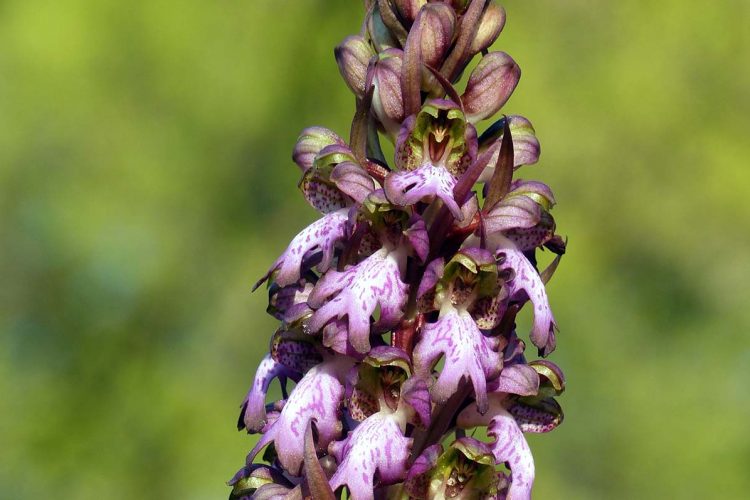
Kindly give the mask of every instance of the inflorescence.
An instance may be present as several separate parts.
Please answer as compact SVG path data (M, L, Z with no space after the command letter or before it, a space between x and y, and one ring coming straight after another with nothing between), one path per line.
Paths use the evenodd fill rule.
M547 359L527 360L525 343L516 333L516 315L527 302L534 313L530 339L542 359L554 350L556 327L545 289L566 248L549 213L555 202L548 185L514 177L520 166L536 163L541 149L530 121L519 115L503 115L479 134L477 124L499 113L520 80L520 68L507 53L489 50L505 24L505 10L490 0L365 0L367 15L360 34L346 38L334 51L339 68L357 103L348 142L322 126L303 130L292 155L303 174L299 186L306 199L323 216L300 232L257 285L268 282L270 312L280 323L242 407L238 428L261 435L243 467L230 482L233 498L340 498L345 490L352 499L394 498L529 499L535 473L532 455L523 433L545 433L560 425L564 414L555 399L565 389L562 371ZM283 400L267 403L267 393L274 378L280 382ZM536 257L545 248L556 256L540 273ZM394 145L395 154L388 162L379 145L383 137ZM456 87L465 71L470 74L461 95ZM465 435L476 427L483 440ZM289 379L297 384L288 392Z

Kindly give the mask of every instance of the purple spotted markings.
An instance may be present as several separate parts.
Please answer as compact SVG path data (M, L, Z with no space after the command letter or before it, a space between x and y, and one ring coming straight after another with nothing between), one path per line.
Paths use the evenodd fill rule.
M567 248L551 213L556 200L547 184L518 176L539 160L540 146L531 122L521 115L500 115L520 79L520 70L509 54L490 50L505 25L505 11L493 1L418 2L395 0L369 3L362 33L345 38L335 51L339 71L358 101L348 139L319 126L303 129L292 154L301 171L299 190L320 218L299 231L257 284L268 286L269 312L279 323L242 405L237 427L258 435L244 465L229 482L231 499L270 498L530 499L537 470L525 434L550 432L563 422L563 413L557 399L566 388L562 369L546 358L555 350L558 330L546 288ZM525 307L530 308L531 331L516 329L516 316ZM383 156L382 140L393 143L393 158Z

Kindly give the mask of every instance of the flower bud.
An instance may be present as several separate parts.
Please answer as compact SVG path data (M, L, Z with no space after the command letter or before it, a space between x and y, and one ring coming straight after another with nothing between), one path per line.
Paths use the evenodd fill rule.
M498 4L490 3L482 16L475 38L472 40L470 54L476 54L490 47L495 41L504 27L506 16L504 8Z
M327 128L315 126L303 130L296 142L293 153L293 160L304 172L311 168L319 152L325 147L334 144L345 145L345 142L336 134Z
M365 93L365 83L368 66L370 59L374 54L366 40L360 35L347 37L334 51L335 57L341 74L348 86L358 98L362 98Z
M384 22L382 17L378 8L374 8L369 14L366 20L366 27L368 39L377 52L382 52L391 48L400 48L399 43Z
M487 118L498 112L507 101L518 83L520 76L520 69L513 59L504 52L493 52L484 56L478 65L471 74L464 94L462 98L467 116L470 122L474 123Z
M372 102L372 110L386 131L393 137L397 134L404 117L404 112L401 81L402 62L403 54L401 50L395 49L390 49L378 55L380 58L373 67L373 76L374 92Z
M394 3L401 17L409 23L413 22L416 18L418 12L423 5L427 4L427 0L395 0Z
M421 15L420 21L423 25L421 31L421 38L420 42L422 59L424 63L437 68L439 67L445 54L450 47L453 39L456 23L456 19L455 12L448 5L440 3L433 3L427 5Z

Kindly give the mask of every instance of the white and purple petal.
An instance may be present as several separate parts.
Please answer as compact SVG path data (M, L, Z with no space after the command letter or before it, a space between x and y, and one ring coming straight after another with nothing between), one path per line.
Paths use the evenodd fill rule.
M385 191L389 201L399 206L408 206L420 201L431 201L436 197L442 200L457 220L462 220L463 216L459 205L454 198L453 190L457 181L450 172L441 166L434 166L430 164L425 164L415 170L391 172L385 179Z
M479 426L487 426L487 434L495 440L490 445L497 464L506 464L511 471L511 482L506 496L506 500L530 500L535 474L535 468L532 454L528 444L518 424L514 418L503 406L504 394L492 394L491 407L488 413L483 415L477 412L476 408L469 406L460 413L457 420L458 427L468 429Z
M283 387L286 383L287 378L298 379L298 375L287 367L273 359L270 354L267 354L260 363L255 375L254 381L243 403L238 425L239 430L245 428L251 433L260 432L266 424L267 419L266 410L266 396L271 383L274 379L278 378Z
M285 251L279 258L269 272L277 271L275 281L283 287L296 283L300 278L304 258L314 252L322 251L322 259L317 268L323 273L329 268L332 261L337 243L345 237L347 231L348 215L348 209L344 208L327 214L307 227L296 236Z
M329 443L340 436L342 429L340 418L340 411L344 393L343 378L354 362L342 356L328 360L314 367L306 373L291 393L278 418L265 432L249 456L249 460L253 459L261 449L273 442L281 464L287 472L293 475L299 475L304 456L304 434L308 424L311 420L315 421L318 434L318 446L324 449Z
M406 474L406 466L409 455L412 439L404 437L401 423L394 413L388 414L379 412L370 416L355 429L346 440L334 443L329 446L329 452L335 456L339 465L337 470L330 480L331 487L335 490L343 486L348 487L352 500L374 500L375 477L377 476L381 484L392 484L403 479Z
M416 373L423 375L428 375L442 355L446 356L444 366L431 390L432 399L438 403L443 403L455 393L461 380L465 378L471 380L480 412L487 408L487 378L495 376L502 366L500 356L494 349L496 340L483 335L468 312L445 305L437 322L426 324L422 330L422 336L413 353Z
M511 300L522 303L531 299L534 311L534 320L530 338L545 357L555 349L556 343L555 335L556 325L549 303L544 284L539 274L523 253L516 249L509 246L498 250L496 255L504 257L499 265L500 270L512 269L514 273L513 279L508 282Z
M308 323L308 328L314 332L321 330L330 320L347 317L349 340L357 351L363 353L370 350L370 318L379 305L381 311L380 326L388 328L395 325L407 300L408 286L402 282L398 255L383 248L359 264L343 272L330 271L323 276L311 294L308 303L316 310Z

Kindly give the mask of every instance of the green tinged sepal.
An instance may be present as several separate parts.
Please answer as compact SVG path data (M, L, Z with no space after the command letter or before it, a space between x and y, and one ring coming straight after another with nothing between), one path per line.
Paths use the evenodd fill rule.
M281 471L269 465L257 464L244 466L227 484L233 487L228 500L237 500L249 497L255 493L258 489L266 485L277 484L281 486L290 487L289 483L286 479Z
M396 165L401 170L414 170L427 163L443 167L456 177L464 171L470 158L475 152L476 144L475 131L467 122L464 114L457 104L451 101L439 99L431 99L426 102L416 116L406 121L399 134L396 146Z
M328 213L347 206L348 200L331 178L334 168L344 162L354 162L355 158L348 146L335 143L327 146L319 151L311 167L304 172L298 186L309 203L322 213Z
M356 373L347 390L347 407L352 418L357 421L362 421L373 414L387 409L392 412L398 409L401 396L401 388L412 372L411 364L408 356L404 351L393 347L382 346L374 348L359 366Z
M435 467L429 473L429 479L425 498L447 498L459 500L467 500L479 498L494 498L498 491L499 479L495 464L495 459L491 449L488 445L470 437L462 437L453 442L437 460Z
M477 248L468 248L460 251L445 265L442 276L438 282L435 291L435 304L442 304L449 300L455 305L469 305L479 299L492 296L498 291L498 271L496 262L490 252Z
M346 144L336 133L326 128L317 126L313 126L303 130L298 138L294 148L292 157L294 162L305 172L313 166L315 159L322 149L330 145L336 144L344 147Z
M557 365L547 360L536 360L528 364L539 374L540 382L538 393L534 395L520 397L512 401L508 406L508 410L514 417L523 432L544 433L551 431L561 424L564 418L563 410L554 397L561 395L565 388L565 380L563 372Z

